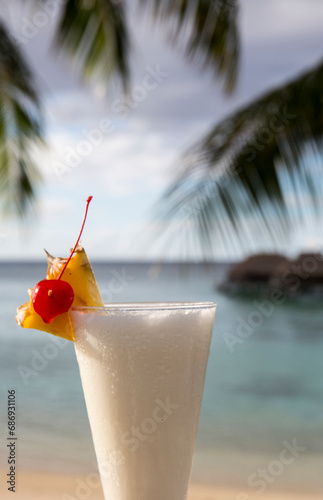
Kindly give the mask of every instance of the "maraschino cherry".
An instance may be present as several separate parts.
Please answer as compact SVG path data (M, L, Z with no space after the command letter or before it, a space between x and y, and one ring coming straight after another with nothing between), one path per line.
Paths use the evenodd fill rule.
M70 284L62 280L61 278L65 270L73 255L81 237L86 219L89 204L92 199L92 195L87 199L85 212L81 228L76 242L69 257L66 262L57 279L45 279L37 283L33 291L32 298L33 307L37 314L39 314L45 323L51 323L54 318L55 317L67 311L71 308L74 298L74 291Z

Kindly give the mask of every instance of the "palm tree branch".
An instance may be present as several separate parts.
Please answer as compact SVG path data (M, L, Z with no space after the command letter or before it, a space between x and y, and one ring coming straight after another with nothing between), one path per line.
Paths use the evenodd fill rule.
M272 240L278 236L287 235L290 227L298 220L306 220L313 211L303 206L301 199L305 192L309 194L315 208L320 203L322 192L322 185L316 181L318 172L314 161L305 162L305 154L318 154L322 149L323 123L323 62L318 66L288 83L262 96L218 124L203 138L185 153L180 162L179 174L164 195L157 207L158 216L163 219L178 218L179 224L185 206L188 217L200 218L200 229L205 231L205 223L201 214L211 214L210 205L214 208L212 213L213 233L220 228L221 218L226 217L228 226L236 235L241 232L242 222L246 217L253 221L257 229ZM286 186L290 186L290 190L299 202L293 208L289 206ZM198 197L200 201L197 214L193 204ZM219 195L210 195L211 192Z
M123 3L110 0L67 0L61 12L57 29L56 44L62 51L71 57L75 65L80 68L82 75L87 78L98 78L105 83L110 75L114 72L119 75L125 87L129 78L129 66L128 62L129 44L129 38Z
M15 209L21 214L25 213L26 206L32 202L35 196L36 185L40 178L38 170L32 158L31 151L35 144L42 142L42 125L40 115L40 103L36 87L34 83L32 73L19 49L4 25L0 22L0 181L0 193L3 210Z
M182 46L184 41L186 55L191 59L198 62L201 67L210 67L215 75L223 78L226 90L230 92L234 89L237 79L239 55L239 35L237 23L238 19L238 0L177 0L140 0L140 4L147 6L153 10L156 21L168 22L170 27L171 41L174 45Z

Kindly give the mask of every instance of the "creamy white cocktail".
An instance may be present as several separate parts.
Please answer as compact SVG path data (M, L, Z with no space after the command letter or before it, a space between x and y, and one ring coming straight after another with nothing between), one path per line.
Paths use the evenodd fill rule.
M103 489L106 500L182 500L186 498L200 411L206 369L215 311L215 303L147 303L143 304L113 304L100 308L73 308L71 314L76 339L75 346Z

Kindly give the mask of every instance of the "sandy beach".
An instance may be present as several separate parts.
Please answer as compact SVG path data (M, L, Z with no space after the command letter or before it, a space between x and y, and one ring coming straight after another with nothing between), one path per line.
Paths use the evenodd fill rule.
M21 472L18 478L16 491L14 495L15 500L78 500L82 499L93 500L103 500L103 494L100 486L96 481L96 477L92 489L77 491L77 487L81 484L85 484L85 480L90 481L88 477L84 477L67 475L59 475L28 472ZM206 485L191 483L187 500L253 500L260 497L255 491L251 493L243 490L220 487L213 485ZM261 494L261 500L321 500L321 496L308 493L298 493L275 491L268 491ZM6 487L3 489L5 481L3 480L6 472L2 471L1 476L1 499L13 498L12 493L8 491Z

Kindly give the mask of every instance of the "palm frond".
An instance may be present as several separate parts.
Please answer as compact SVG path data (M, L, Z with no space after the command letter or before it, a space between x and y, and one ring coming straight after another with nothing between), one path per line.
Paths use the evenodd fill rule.
M170 39L173 44L185 47L186 55L191 59L198 62L201 67L210 67L215 75L223 78L227 92L231 92L236 84L238 71L239 52L238 13L238 0L140 0L141 5L149 6L153 11L156 20L170 23Z
M34 84L32 74L27 64L15 43L11 38L4 25L0 22L0 196L3 209L16 209L20 214L24 214L28 204L32 202L35 196L35 189L40 176L36 166L32 159L31 151L34 145L42 141L42 131L40 115L40 104L36 88Z
M267 93L214 127L209 134L184 154L179 175L164 195L158 206L158 215L164 220L176 221L178 227L187 224L201 235L215 233L230 245L232 237L239 238L242 245L265 239L278 242L287 234L289 228L301 219L307 220L312 208L319 207L322 197L322 168L314 159L322 150L323 124L323 62L316 67L287 84ZM305 195L309 196L313 207L308 208L301 202ZM289 196L292 192L294 204L290 205Z
M56 42L63 52L72 57L72 61L85 78L98 78L105 84L112 73L118 73L126 87L129 76L129 66L128 62L129 50L129 40L123 2L112 0L67 0L62 8L57 30Z

